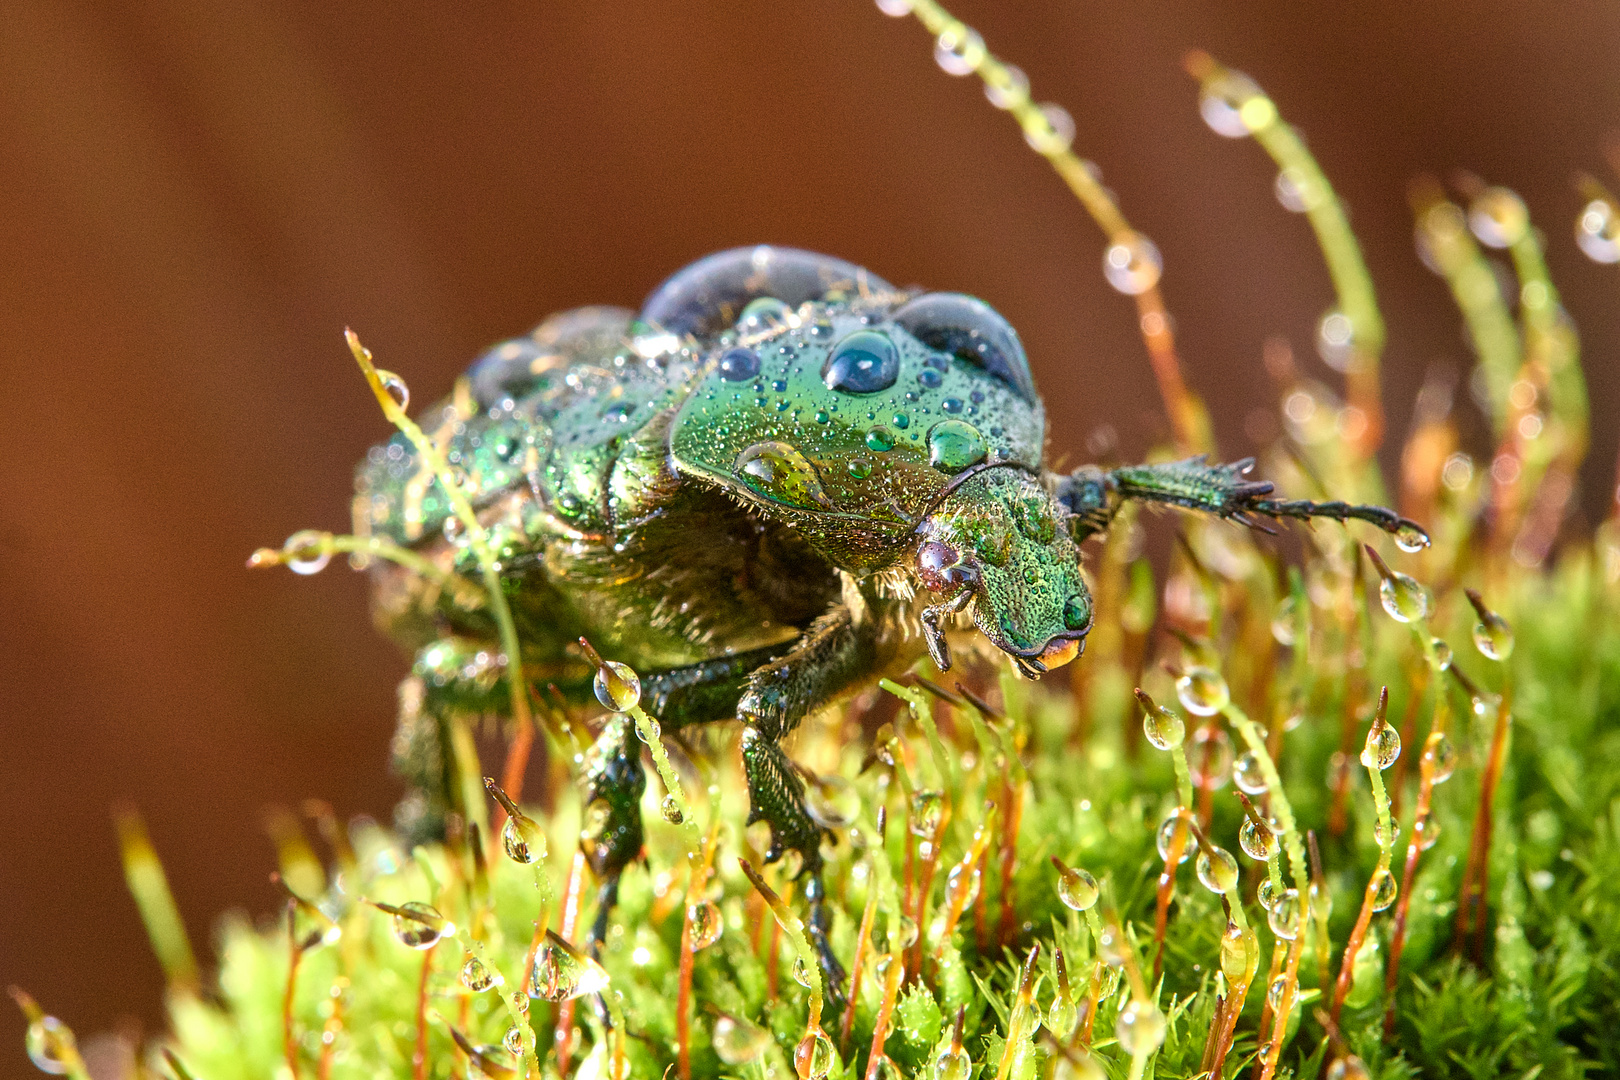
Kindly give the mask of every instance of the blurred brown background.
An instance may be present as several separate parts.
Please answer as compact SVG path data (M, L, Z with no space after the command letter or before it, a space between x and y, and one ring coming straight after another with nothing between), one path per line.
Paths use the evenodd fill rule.
M8 0L0 9L0 376L5 420L0 489L0 983L20 982L85 1036L125 1015L160 1023L160 977L123 884L107 807L125 799L143 809L198 947L226 907L272 908L261 807L320 795L344 813L386 814L399 789L384 766L402 657L369 627L362 580L338 566L313 579L244 570L247 552L306 526L345 529L352 463L386 428L340 341L347 323L429 402L482 347L573 304L635 303L666 274L709 250L766 240L834 252L891 278L982 294L1020 326L1050 407L1055 448L1080 457L1087 433L1109 421L1133 454L1164 430L1129 302L1104 285L1096 229L973 82L943 75L918 24L882 17L868 1L434 5L394 3ZM1620 7L1588 0L1544 6L1491 0L1333 4L963 0L959 12L1077 119L1079 151L1096 159L1133 220L1160 244L1190 382L1209 399L1225 453L1250 451L1243 418L1271 401L1259 348L1284 332L1317 374L1310 333L1331 294L1305 222L1278 206L1263 153L1205 129L1179 58L1195 44L1256 76L1299 126L1351 207L1390 323L1385 388L1397 439L1426 366L1466 355L1444 287L1414 259L1405 190L1414 173L1464 168L1520 190L1549 239L1549 262L1581 332L1598 431L1583 488L1585 514L1601 516L1612 488L1620 378L1620 269L1592 265L1574 248L1575 170L1601 170L1603 137L1620 122ZM20 1017L0 1006L0 1074L24 1075Z

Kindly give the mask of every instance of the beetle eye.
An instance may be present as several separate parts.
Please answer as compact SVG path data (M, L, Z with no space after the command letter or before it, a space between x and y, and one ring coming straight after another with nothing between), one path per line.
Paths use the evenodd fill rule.
M974 297L956 293L929 293L908 302L893 312L891 319L928 347L950 354L989 373L1005 383L1027 401L1036 402L1036 396L1026 354L1013 327L989 305Z
M970 581L975 575L972 567L961 565L959 552L950 545L936 541L926 541L919 546L917 553L917 568L919 577L929 590L937 592L957 587Z
M1073 631L1084 629L1089 626L1092 617L1090 604L1086 598L1079 595L1069 597L1064 606L1064 619L1066 628Z

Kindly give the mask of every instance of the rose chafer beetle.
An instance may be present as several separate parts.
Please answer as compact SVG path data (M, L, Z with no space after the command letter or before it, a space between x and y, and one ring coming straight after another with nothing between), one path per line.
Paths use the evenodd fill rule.
M1385 508L1272 499L1272 484L1244 480L1249 462L1214 466L1201 459L1059 475L1043 467L1044 412L1019 335L992 307L968 295L900 289L841 259L764 245L721 252L685 268L656 289L640 312L600 306L568 311L489 351L424 420L489 531L522 645L523 679L587 703L593 671L579 639L641 673L646 704L665 730L736 718L752 812L771 826L770 859L799 852L812 933L834 988L842 975L827 946L820 850L825 830L806 810L803 782L779 744L808 714L928 653L941 670L964 647L1004 654L1033 679L1078 657L1093 619L1078 547L1130 499L1169 504L1258 526L1271 517L1359 519L1412 537L1422 531ZM446 770L446 726L455 715L502 715L508 710L495 628L486 610L465 608L427 577L393 563L374 569L378 622L417 655L402 693L395 764L418 791L401 807L402 826L428 831L459 798ZM384 536L462 574L479 572L442 488L403 435L372 449L358 470L354 514L357 534ZM641 751L629 724L610 719L586 761L587 799L600 807L586 851L603 885L591 944L601 943L621 872L643 849Z

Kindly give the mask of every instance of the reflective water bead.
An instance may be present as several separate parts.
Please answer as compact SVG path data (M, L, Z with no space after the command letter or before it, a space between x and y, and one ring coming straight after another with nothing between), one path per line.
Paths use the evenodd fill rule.
M1221 941L1220 962L1221 971L1230 985L1241 985L1246 980L1252 964L1258 964L1258 941L1253 930L1230 923Z
M1179 822L1182 828L1182 843L1181 852L1177 860L1177 865L1186 862L1195 846L1190 830L1183 823L1183 812L1178 809L1167 815L1161 823L1156 834L1156 849L1162 861L1168 862L1173 838Z
M1454 652L1447 642L1438 637L1433 637L1430 642L1434 657L1433 662L1436 670L1443 672L1450 669L1454 659Z
M1284 974L1276 977L1269 985L1267 991L1267 1000L1273 1011L1279 1010L1287 990L1288 977Z
M1489 187L1473 200L1468 211L1469 227L1481 243L1493 248L1501 249L1510 247L1525 236L1529 223L1528 212L1520 197L1510 190L1500 187Z
M1274 183L1274 193L1279 203L1292 213L1305 213L1321 204L1323 196L1320 186L1309 177L1304 170L1296 166L1288 166L1279 172Z
M782 300L768 296L761 296L749 301L742 309L738 318L738 324L745 329L758 329L787 322L792 314L792 309Z
M1199 716L1212 716L1224 709L1230 702L1230 692L1224 678L1217 672L1203 666L1195 666L1185 671L1176 681L1177 695L1183 706L1190 712Z
M496 985L498 980L488 969L480 959L475 956L469 956L460 971L459 978L462 985L468 990L475 993L486 991Z
M1410 523L1399 525L1394 534L1395 545L1404 552L1413 553L1424 550L1430 546L1431 540L1425 531Z
M520 1056L523 1052L525 1039L525 1028L521 1025L513 1025L503 1034L502 1045L509 1053Z
M1298 889L1288 888L1279 896L1275 898L1273 905L1268 912L1268 924L1273 932L1278 938L1291 941L1298 936L1300 921L1299 898Z
M969 1080L972 1068L972 1061L966 1051L959 1045L953 1045L940 1052L934 1061L931 1080Z
M891 450L894 445L894 437L892 432L887 428L880 425L871 428L866 432L865 441L867 448L875 452L885 452Z
M521 864L532 864L545 857L548 848L544 831L536 821L520 813L508 813L501 834L503 849L509 858Z
M1317 351L1327 365L1337 371L1347 370L1352 352L1354 340L1354 324L1346 314L1335 308L1326 312L1319 320L1316 339Z
M1239 843L1241 848L1249 857L1262 862L1267 861L1279 852L1280 842L1276 832L1268 826L1258 823L1251 818L1245 817L1239 831Z
M808 1032L796 1046L794 1054L795 1071L801 1080L826 1080L831 1071L835 1055L833 1044L825 1032L818 1027Z
M77 1049L75 1036L69 1027L56 1017L45 1015L29 1023L25 1037L25 1050L32 1063L43 1072L54 1074L66 1074L72 1069L82 1068L82 1060Z
M1239 871L1235 858L1226 850L1217 846L1211 846L1208 851L1200 850L1195 866L1197 875L1201 883L1210 891L1217 894L1226 894L1235 889L1238 881Z
M661 802L661 815L663 819L672 824L682 824L684 820L684 814L681 809L678 801L673 794L666 794Z
M935 43L935 60L942 70L953 76L964 76L972 73L984 60L986 53L984 42L978 32L960 22L952 22L939 33Z
M1387 826L1381 821L1376 821L1374 825L1374 833L1375 841L1381 848L1392 847L1398 838L1400 831L1400 825L1392 816L1388 822Z
M876 0L876 5L882 14L898 18L910 15L913 8L913 0Z
M1076 129L1072 116L1063 106L1048 102L1040 104L1035 113L1020 119L1026 144L1037 153L1048 157L1066 153L1072 145Z
M804 988L809 989L812 985L810 970L803 957L795 955L791 970L792 977L797 984Z
M995 108L1006 110L1022 105L1029 100L1029 81L1025 72L1016 66L1007 64L994 71L984 72L984 91L987 98Z
M1249 795L1265 794L1268 786L1261 759L1255 751L1249 749L1236 759L1233 770L1234 782L1239 790Z
M1150 1001L1133 1000L1120 1012L1116 1021L1115 1032L1120 1045L1135 1057L1153 1052L1163 1043L1167 1030L1167 1021L1162 1011Z
M719 940L724 931L724 919L718 906L712 901L705 900L688 906L687 917L689 922L691 947L696 951L709 947Z
M748 487L772 500L789 506L826 508L831 506L815 467L796 448L784 442L768 441L751 445L740 452L733 466L734 474Z
M1386 867L1380 867L1375 871L1370 883L1371 907L1372 911L1383 911L1393 904L1397 896L1398 884L1394 874Z
M772 1038L770 1031L744 1019L722 1013L715 1021L712 1044L716 1054L724 1064L737 1065L749 1064L759 1058L771 1044Z
M760 371L760 357L754 349L743 347L734 347L723 353L718 361L717 370L723 380L734 382L745 382L756 378Z
M1273 638L1282 646L1291 647L1295 643L1297 627L1297 615L1294 597L1290 595L1282 600L1277 607L1271 626Z
M1125 295L1138 295L1146 292L1157 284L1162 274L1162 257L1152 241L1138 232L1117 237L1105 251L1103 259L1104 274L1110 285Z
M1424 755L1430 766L1432 784L1439 784L1449 780L1454 773L1458 760L1458 753L1454 744L1446 732L1432 732L1425 744Z
M1234 756L1231 740L1224 730L1201 727L1194 732L1188 751L1190 777L1197 786L1220 790L1231 780Z
M1398 622L1409 623L1426 618L1432 609L1432 598L1427 588L1410 576L1396 572L1381 577L1379 592L1381 604L1389 615Z
M1226 71L1206 81L1201 91L1199 108L1201 116L1212 130L1223 137L1240 138L1250 135L1256 128L1250 125L1249 119L1260 120L1260 110L1250 109L1247 118L1244 111L1252 100L1264 100L1262 90L1253 80L1240 72Z
M1082 912L1088 910L1096 904L1099 894L1099 887L1094 877L1088 871L1078 867L1062 867L1058 876L1057 890L1061 901L1072 910Z
M859 479L864 479L871 475L872 465L864 459L857 458L849 461L847 471L852 478Z
M1472 632L1473 640L1479 652L1488 659L1500 662L1505 660L1511 655L1514 644L1514 635L1510 624L1487 606L1478 592L1468 588L1465 592L1479 619Z
M403 411L408 409L410 398L409 388L403 379L393 372L377 369L375 373L377 378L397 406Z
M945 472L954 474L982 461L988 453L988 446L979 430L964 420L948 419L937 424L929 431L928 438L930 465Z
M1360 1058L1353 1054L1348 1054L1333 1061L1329 1066L1326 1072L1326 1080L1370 1080L1370 1074L1368 1068Z
M283 546L286 564L292 571L301 575L313 575L324 569L331 561L332 551L326 547L324 535L315 530L302 530L289 537Z
M1066 1039L1073 1030L1078 1019L1078 1009L1070 998L1058 992L1047 1012L1046 1024L1050 1031L1061 1040Z
M639 705L642 687L637 673L627 665L607 660L596 672L593 687L596 698L603 707L616 712L625 712Z
M1182 745L1185 737L1185 724L1181 717L1169 709L1156 705L1144 710L1143 728L1145 736L1152 745L1161 750L1170 750Z
M1271 877L1263 878L1257 889L1256 899L1263 909L1269 911L1274 907L1276 902L1283 894L1284 890L1273 882Z
M912 798L909 828L913 835L926 839L931 838L938 827L942 818L944 805L942 792L934 790L924 790L916 793Z
M1390 767L1399 757L1401 750L1401 742L1399 734L1395 728L1386 723L1374 723L1368 734L1359 759L1366 768L1375 768L1381 771Z
M1126 961L1128 945L1124 939L1121 930L1114 924L1105 924L1102 930L1097 936L1098 956L1107 967L1116 969L1123 968Z
M919 936L919 928L915 919L902 915L888 922L888 946L893 953L901 953L915 945Z
M1578 246L1593 261L1603 264L1620 263L1620 210L1605 197L1591 200L1577 217L1575 233Z
M1414 823L1413 834L1420 851L1426 851L1433 847L1438 840L1441 833L1441 825L1433 812L1429 811L1420 819Z
M610 975L597 962L561 938L554 931L547 931L545 944L535 958L532 983L531 995L555 1003L601 992L609 985Z
M1107 1075L1089 1052L1082 1050L1070 1051L1075 1057L1064 1055L1059 1057L1051 1072L1051 1080L1107 1080Z
M454 927L433 907L423 902L411 901L398 906L392 920L393 933L401 943L412 949L425 950L432 948L445 934L454 932Z

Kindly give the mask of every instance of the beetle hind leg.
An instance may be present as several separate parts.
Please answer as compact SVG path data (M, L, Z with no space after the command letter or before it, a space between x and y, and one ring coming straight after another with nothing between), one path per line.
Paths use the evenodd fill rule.
M641 747L628 717L617 714L611 716L587 757L585 766L587 838L584 842L585 854L600 883L598 909L587 939L587 950L596 957L606 936L624 868L641 856L644 834L640 803L647 783L640 756Z

